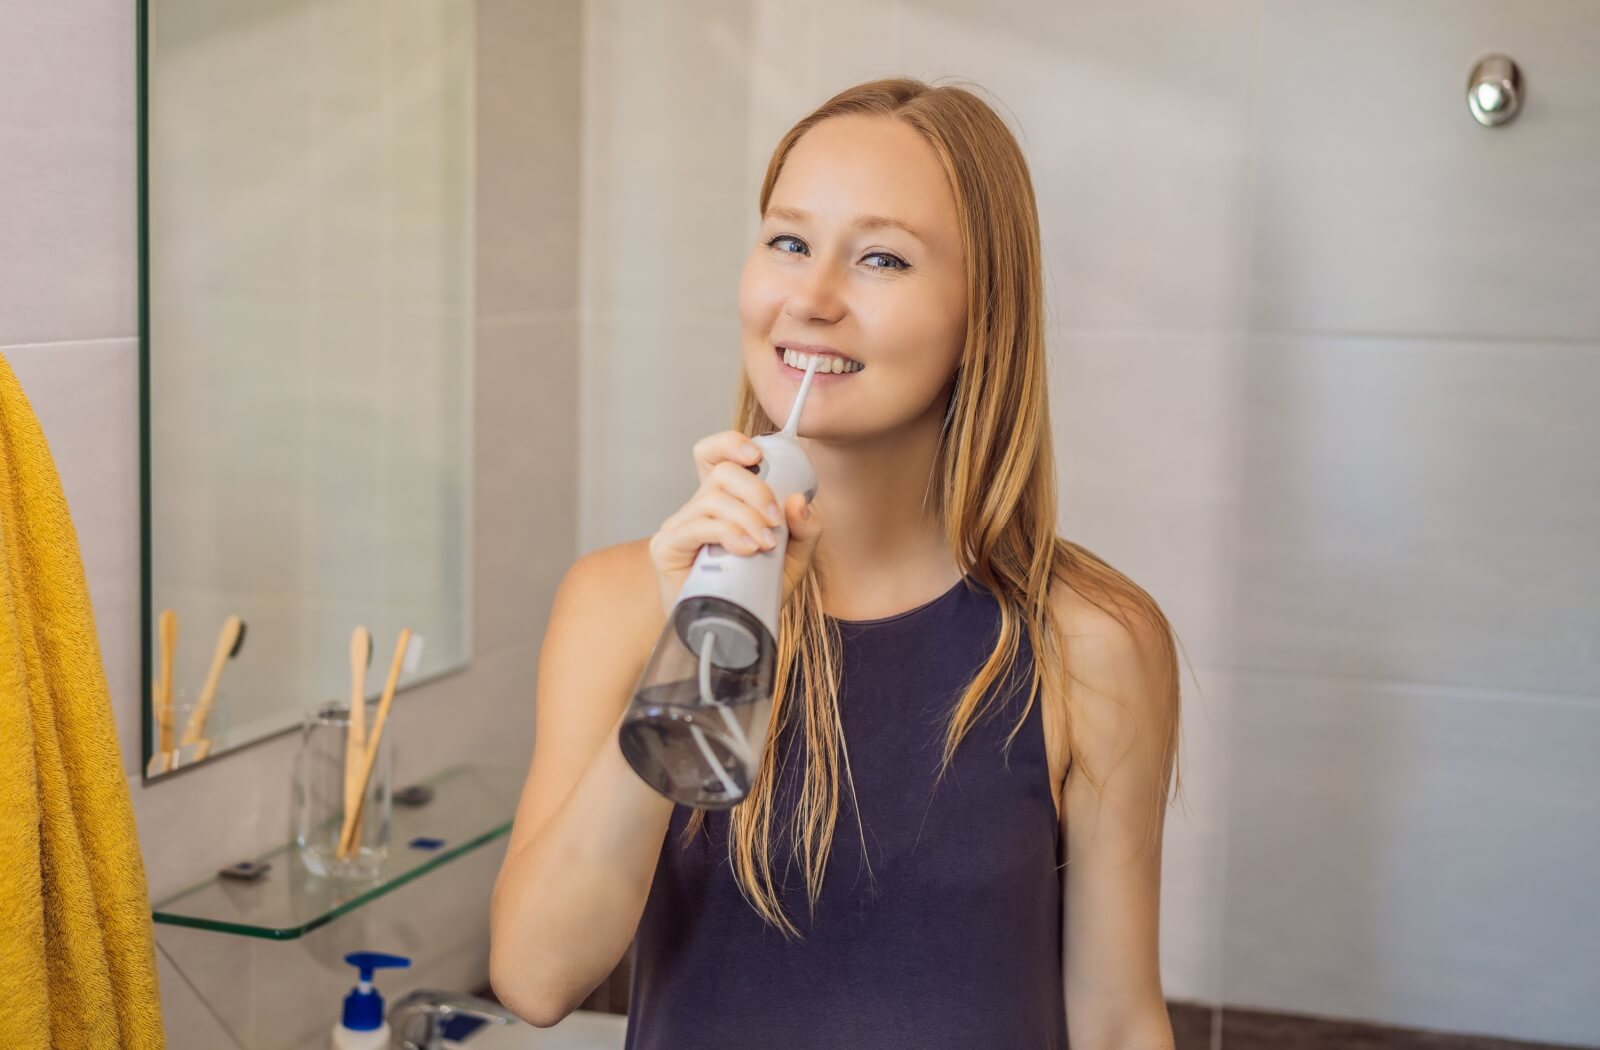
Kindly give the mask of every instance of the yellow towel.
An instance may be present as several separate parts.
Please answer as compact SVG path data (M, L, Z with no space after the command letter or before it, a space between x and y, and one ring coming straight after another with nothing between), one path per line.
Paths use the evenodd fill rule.
M54 464L36 417L5 357L0 354L0 1048L7 1050L97 1050L164 1047L147 886L77 539Z

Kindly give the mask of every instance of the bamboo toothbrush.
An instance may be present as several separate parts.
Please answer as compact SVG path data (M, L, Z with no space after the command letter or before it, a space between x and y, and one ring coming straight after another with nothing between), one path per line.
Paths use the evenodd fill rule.
M347 853L354 851L362 836L365 798L377 750L378 736L386 719L388 706L392 701L409 642L410 630L402 627L402 636L397 642L397 648L373 724L365 729L362 763L357 775L355 813L354 821L342 830L342 836L349 840L345 845ZM369 668L372 648L369 643Z
M360 837L360 827L366 793L381 737L396 689L411 636L410 628L402 628L397 643L382 696L364 752L357 780L355 810L346 812L337 855L343 860L352 852Z
M225 620L218 637L210 669L200 696L179 742L179 748L194 745L193 760L197 761L206 758L213 744L212 738L202 736L206 720L213 705L222 674L228 661L238 654L244 641L245 623L236 615L231 615Z
M350 702L343 777L344 797L344 819L348 821L357 803L356 776L365 744L365 675L370 658L372 645L370 631L364 626L358 626L352 633L349 646L350 686Z
M158 737L157 753L152 760L159 772L166 772L172 767L173 729L172 695L173 689L173 667L178 630L177 613L171 609L166 609L161 612L158 624L160 651L160 676L156 684L155 702Z

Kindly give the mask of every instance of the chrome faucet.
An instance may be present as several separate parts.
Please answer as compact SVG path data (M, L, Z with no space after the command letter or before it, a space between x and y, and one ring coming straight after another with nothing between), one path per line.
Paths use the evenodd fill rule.
M440 1050L442 1045L440 1027L448 1018L459 1015L478 1018L492 1023L506 1024L519 1020L515 1014L492 1001L468 994L418 988L406 994L391 1007L387 1017L392 1030L391 1043L393 1050Z

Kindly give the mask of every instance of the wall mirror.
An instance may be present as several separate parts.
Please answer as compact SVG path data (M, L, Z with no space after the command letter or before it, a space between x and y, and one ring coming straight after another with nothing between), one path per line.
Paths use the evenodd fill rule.
M413 631L401 689L463 667L469 658L473 275L473 5L445 0L228 0L145 0L140 25L141 381L144 565L144 771L155 777L295 728L308 707L350 696L349 638L359 624L371 629L374 645L365 691L378 696L401 628Z

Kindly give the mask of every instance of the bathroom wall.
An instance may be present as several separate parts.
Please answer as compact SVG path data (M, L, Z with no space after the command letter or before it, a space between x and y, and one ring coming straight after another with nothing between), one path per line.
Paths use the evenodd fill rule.
M780 131L836 89L881 72L967 76L995 92L1020 130L1034 173L1045 237L1063 529L1147 585L1172 616L1196 673L1185 681L1185 806L1167 824L1162 943L1170 997L1591 1045L1600 1026L1593 751L1600 738L1596 559L1599 424L1583 398L1600 388L1600 320L1589 288L1599 267L1600 74L1584 58L1600 41L1595 0L1387 0L1118 4L859 0L817 3L590 0L579 6L480 0L474 654L471 670L401 695L394 722L408 779L471 757L522 763L531 748L532 677L550 593L575 551L649 534L693 483L688 444L731 419L735 280L754 227L756 180ZM133 9L111 0L8 7L0 26L0 343L43 419L78 527L155 897L282 840L291 742L285 737L144 788L136 772L139 655ZM271 944L161 927L162 986L174 1048L233 1046L223 1023L280 1046L331 1021L345 981L335 954L359 945L414 952L422 965L386 985L471 987L485 972L485 892L500 852L489 848L297 942ZM1501 48L1529 74L1528 112L1491 133L1468 119L1461 91L1473 60Z
M144 787L138 772L140 593L138 513L137 302L134 5L110 0L78 0L55 5L8 5L0 17L0 349L18 373L50 440L79 534L153 900L282 842L287 833L288 773L295 740L283 736ZM575 5L479 0L477 7L477 202L472 661L468 670L399 695L392 715L402 779L417 779L467 759L525 766L531 752L534 670L549 599L576 550L577 325L576 291L579 11ZM417 968L386 977L392 995L421 984L461 989L479 986L487 975L486 897L502 848L485 848L295 942L274 943L158 926L163 1004L173 1050L314 1045L332 1023L349 981L338 955L360 947L399 951L417 958Z
M833 0L804 4L586 0L585 15L581 548L647 535L692 491L691 442L730 424L737 360L736 280L754 237L759 176L780 133L836 90L877 75L963 76L992 91L1022 138L1041 207L1063 531L1144 583L1171 615L1185 650L1184 801L1168 818L1164 859L1162 965L1169 998L1568 1043L1600 1039L1600 911L1592 906L1600 849L1592 755L1600 739L1600 566L1591 539L1600 529L1599 317L1592 285L1600 266L1600 72L1600 3L1569 0L1510 5L1471 0L1128 2ZM1473 62L1494 49L1511 53L1528 77L1528 109L1514 124L1491 132L1470 120L1463 93Z
M1600 569L1592 540L1600 525L1600 303L1593 294L1600 269L1600 79L1600 3L1560 0L1515 5L1427 0L1322 5L1298 0L1261 6L1252 147L1247 339L1238 349L1238 613L1231 665L1224 959L1225 1000L1584 1045L1600 1045L1600 910L1593 904L1600 849L1595 747L1600 741ZM1490 131L1471 120L1463 96L1472 64L1492 50L1508 53L1523 69L1528 103L1515 123Z

